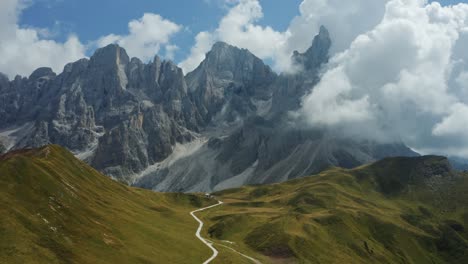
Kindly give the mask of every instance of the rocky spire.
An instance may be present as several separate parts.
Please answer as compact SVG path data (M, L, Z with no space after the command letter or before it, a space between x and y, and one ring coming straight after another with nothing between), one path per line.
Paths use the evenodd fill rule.
M111 44L107 46L99 49L98 49L91 58L91 62L94 66L107 67L116 65L125 65L129 63L130 59L125 50L116 44Z
M327 63L329 58L329 50L331 46L332 42L328 30L324 26L320 26L319 34L315 36L311 47L304 53L299 53L298 51L294 51L292 58L295 65L301 66L304 70L309 71L315 71L319 69L321 65Z

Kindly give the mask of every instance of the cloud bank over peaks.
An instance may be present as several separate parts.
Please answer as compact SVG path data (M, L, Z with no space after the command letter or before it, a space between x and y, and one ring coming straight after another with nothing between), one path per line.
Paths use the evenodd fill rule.
M468 157L468 133L462 127L468 125L468 104L466 95L468 90L467 81L466 55L456 50L460 47L467 47L468 21L468 5L464 4L443 7L438 3L419 0L390 0L385 5L385 10L381 22L367 32L356 37L347 49L332 58L319 84L303 100L302 115L310 125L345 131L353 136L359 135L381 140L394 140L397 136L410 146L423 152L438 153Z

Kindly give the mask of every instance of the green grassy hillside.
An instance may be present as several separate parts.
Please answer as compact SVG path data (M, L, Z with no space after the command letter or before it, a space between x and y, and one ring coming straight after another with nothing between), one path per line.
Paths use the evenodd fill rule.
M398 158L386 159L373 164L350 170L334 168L315 176L267 186L251 186L220 192L215 195L226 204L203 213L203 218L208 224L204 234L219 244L228 243L237 250L254 257L265 263L468 263L468 177L452 171L447 160L442 157L431 156L415 158ZM214 263L236 263L221 253L220 258Z
M196 214L206 223L203 233L213 241L220 254L212 263L253 263L238 253L253 257L264 263L468 263L468 176L452 171L446 158L434 156L413 158L391 158L351 170L333 168L317 175L274 185L252 186L222 191L215 195L226 204ZM211 251L193 236L198 224L189 215L189 211L215 203L197 195L179 194L164 194L128 187L110 179L75 158L69 152L58 146L50 146L39 149L19 151L0 156L0 263L201 263L211 255Z
M211 202L194 195L174 194L159 194L125 186L109 179L75 158L72 154L58 146L49 146L40 149L14 152L0 157L0 263L202 263L212 252L193 236L198 225L190 216L188 212Z

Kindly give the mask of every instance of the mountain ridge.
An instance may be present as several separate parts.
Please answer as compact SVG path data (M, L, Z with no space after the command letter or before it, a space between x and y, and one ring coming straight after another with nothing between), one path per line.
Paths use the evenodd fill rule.
M452 263L463 263L467 261L468 243L468 234L465 228L468 223L468 214L466 189L468 185L468 174L454 171L445 157L432 156L408 157L388 158L350 170L339 168L331 168L318 174L277 184L244 186L236 189L230 189L214 193L218 197L223 200L225 208L216 208L205 214L202 219L210 226L205 234L215 242L228 240L237 245L238 250L246 252L265 263ZM400 184L394 184L391 180L397 180Z
M39 68L28 78L17 77L10 82L0 79L0 140L8 149L41 146L54 143L67 147L78 157L107 175L142 187L166 191L188 190L204 191L232 187L246 183L279 181L307 175L333 165L357 166L380 158L384 155L416 155L401 143L383 144L335 137L317 128L291 127L288 113L299 110L301 99L320 80L319 69L328 62L328 50L332 44L327 30L323 26L308 50L304 54L295 53L292 58L303 65L304 71L278 75L260 59L250 52L221 42L215 43L203 62L192 72L184 76L183 71L170 61L163 61L157 56L147 64L128 56L124 49L114 44L97 50L93 56L66 65L63 72L57 75L47 68ZM177 149L186 149L190 146L198 147L189 151L193 156L178 155ZM297 165L289 173L287 166L290 161ZM274 152L285 148L288 153L279 155ZM193 165L180 165L190 159ZM308 157L316 157L313 162L307 161ZM279 134L272 134L270 130L278 130ZM174 163L186 169L174 168ZM286 137L290 142L280 142Z
M138 262L153 263L185 263L202 262L210 252L205 246L194 237L196 224L188 213L199 207L206 206L214 202L199 195L191 194L160 194L127 186L110 179L76 158L64 148L56 145L49 145L41 148L17 150L0 156L0 198L1 204L0 233L2 238L0 242L0 263L134 263Z

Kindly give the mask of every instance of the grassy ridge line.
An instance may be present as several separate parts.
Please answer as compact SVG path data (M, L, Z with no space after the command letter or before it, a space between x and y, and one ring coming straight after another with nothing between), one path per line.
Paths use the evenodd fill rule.
M201 262L210 252L204 245L193 237L197 223L190 217L189 212L196 208L213 203L197 195L173 194L160 194L123 185L108 178L77 159L70 153L61 147L53 145L39 149L13 152L0 157L0 216L0 263L188 263Z
M452 172L444 157L431 156L419 158L400 158L388 159L352 170L334 168L314 176L278 184L262 186L249 186L220 192L215 194L226 203L222 208L215 208L204 214L203 219L207 226L206 235L216 242L227 240L235 242L236 250L244 252L266 263L468 263L468 195L468 176Z

